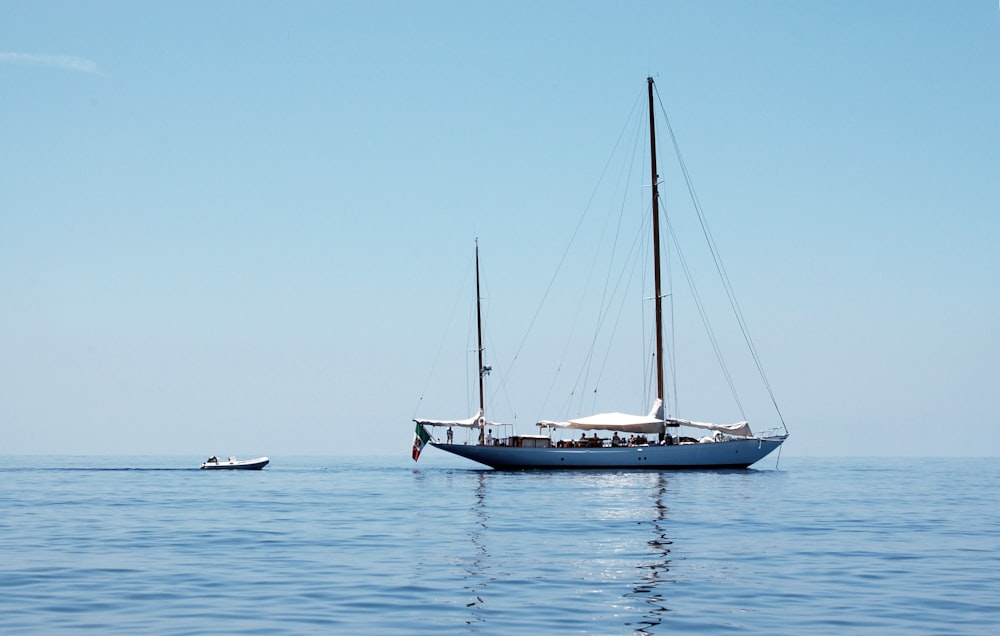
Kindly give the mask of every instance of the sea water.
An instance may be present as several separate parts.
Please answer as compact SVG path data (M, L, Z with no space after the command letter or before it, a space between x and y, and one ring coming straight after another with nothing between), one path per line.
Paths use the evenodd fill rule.
M992 634L1000 630L1000 461L993 459L848 459L768 458L751 470L666 472L650 471L495 472L427 448L419 464L406 458L276 457L263 472L200 471L197 457L0 457L0 634L103 633L142 634L651 634L674 633L843 634Z

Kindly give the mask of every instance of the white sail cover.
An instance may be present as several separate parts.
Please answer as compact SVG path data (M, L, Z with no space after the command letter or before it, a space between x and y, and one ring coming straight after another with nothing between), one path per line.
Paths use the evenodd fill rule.
M685 426L715 431L734 436L748 438L753 436L747 421L730 424L719 424L696 422L674 418L664 419L662 401L657 398L649 415L645 416L632 415L615 412L600 414L563 422L542 421L538 422L539 426L554 428L563 428L583 430L604 430L634 433L659 434L666 426Z
M539 426L554 428L564 428L582 430L605 430L634 433L642 433L657 434L663 431L664 426L662 401L658 399L654 404L650 414L645 416L627 414L615 412L598 414L565 422L542 421L538 422Z
M695 422L686 420L672 418L665 421L670 425L678 425L691 427L715 431L734 436L749 438L754 436L749 426L748 422L744 421L733 424L719 424Z
M420 419L414 418L415 422L425 426L458 427L478 428L480 425L480 420L482 416L482 411L478 411L476 415L464 420L440 420ZM493 425L493 422L487 422L486 425Z

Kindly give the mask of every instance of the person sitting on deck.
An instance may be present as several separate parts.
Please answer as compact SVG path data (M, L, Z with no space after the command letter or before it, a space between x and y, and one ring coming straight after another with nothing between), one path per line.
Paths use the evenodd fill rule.
M622 441L616 430L613 435L612 439L611 444L613 447L617 447L621 445Z

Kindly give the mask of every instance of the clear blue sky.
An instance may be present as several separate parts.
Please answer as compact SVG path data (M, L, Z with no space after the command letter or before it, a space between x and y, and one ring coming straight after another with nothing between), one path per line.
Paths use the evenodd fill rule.
M490 330L509 361L646 75L654 74L792 436L783 452L794 455L997 455L996 397L1000 366L1000 9L996 1L761 2L538 3L388 2L0 2L0 453L240 454L407 454L414 417L463 417L466 403L439 395L431 371L479 236L489 288ZM550 380L545 364L518 362L507 387L526 432ZM556 360L563 345L543 334L527 342L530 360ZM643 410L631 394L619 405L605 388L604 409Z

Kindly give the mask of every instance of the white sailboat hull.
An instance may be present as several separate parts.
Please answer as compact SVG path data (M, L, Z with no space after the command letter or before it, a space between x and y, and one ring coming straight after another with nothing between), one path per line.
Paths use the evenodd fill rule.
M717 442L679 445L588 448L529 448L431 443L434 447L497 469L647 469L668 470L672 469L745 468L762 459L782 444L786 436L745 439Z

